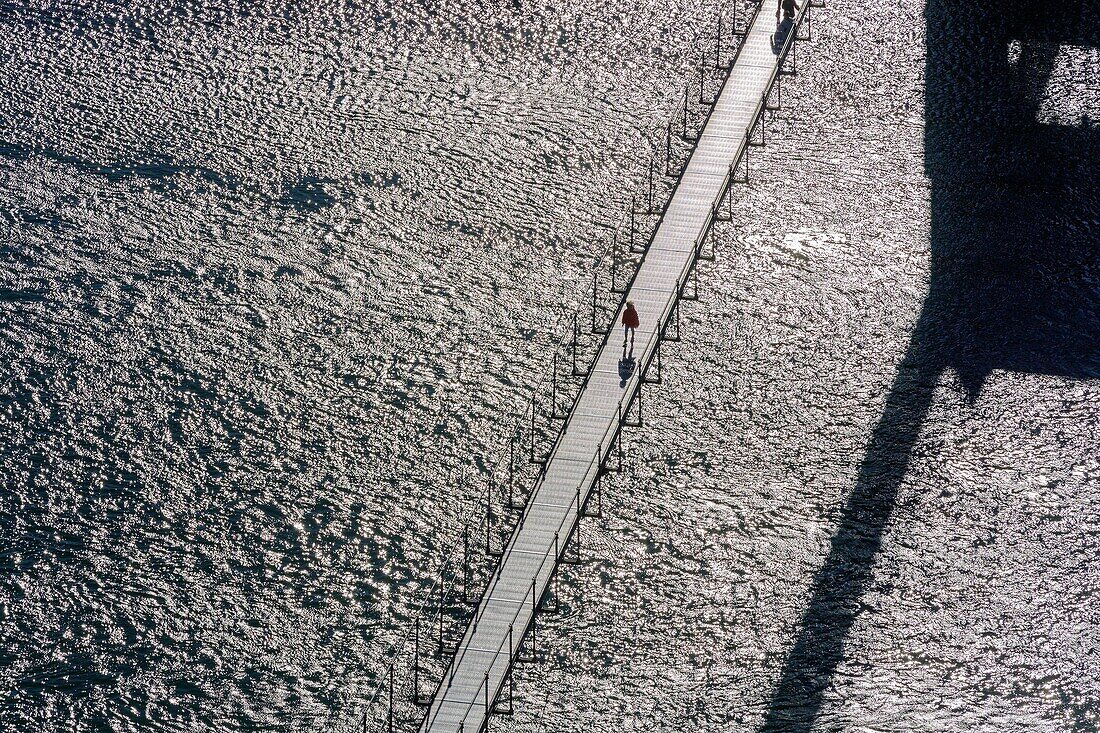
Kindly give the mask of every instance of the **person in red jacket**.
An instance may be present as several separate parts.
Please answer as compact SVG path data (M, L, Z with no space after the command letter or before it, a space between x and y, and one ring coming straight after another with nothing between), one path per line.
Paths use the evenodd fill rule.
M627 344L627 339L629 338L631 349L633 350L635 329L639 326L640 322L638 313L635 309L632 301L628 301L622 316L622 324L624 327L624 350Z

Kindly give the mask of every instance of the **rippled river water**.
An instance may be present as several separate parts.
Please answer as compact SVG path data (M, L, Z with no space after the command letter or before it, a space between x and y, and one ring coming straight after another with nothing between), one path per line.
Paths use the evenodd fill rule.
M546 373L554 327L580 307L592 268L624 215L703 49L714 47L715 2L493 3L62 3L0 2L0 477L0 731L321 731L355 724L438 556L482 497L512 420ZM546 661L517 674L516 715L493 721L500 730L1089 731L1100 725L1100 635L1097 243L1098 71L1096 16L1060 17L1036 41L948 0L834 1L816 16L768 138L717 237L720 259L701 270L702 299L684 308L684 342L666 350L664 385L647 394L646 428L628 433L626 471L606 486L603 518L585 525L584 564L565 571L562 614L547 618Z

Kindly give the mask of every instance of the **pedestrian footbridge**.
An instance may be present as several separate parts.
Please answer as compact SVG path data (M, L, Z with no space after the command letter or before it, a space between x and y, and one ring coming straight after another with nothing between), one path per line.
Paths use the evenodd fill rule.
M777 24L770 2L754 8L740 33L733 59L724 67L722 84L631 281L617 291L623 295L611 325L618 324L624 304L631 300L642 318L632 350L623 348L620 329L609 328L566 416L510 537L433 696L428 700L418 729L424 733L478 733L486 728L500 694L510 687L513 664L532 655L538 618L560 565L569 560L568 548L601 478L616 462L620 429L641 421L640 403L644 384L659 381L661 343L679 338L679 302L694 295L693 275L699 261L714 255L705 242L713 222L722 215L723 200L732 184L748 179L748 150L764 142L764 113L780 94L779 80L795 62L796 43L802 30L808 31L809 0L805 0L793 19ZM391 701L389 726L394 725Z

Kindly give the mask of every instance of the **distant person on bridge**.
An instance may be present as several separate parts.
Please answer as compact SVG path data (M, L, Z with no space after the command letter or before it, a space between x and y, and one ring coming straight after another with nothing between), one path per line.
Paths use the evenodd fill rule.
M622 317L622 324L624 327L624 350L626 347L628 337L630 342L631 351L633 350L635 329L640 325L639 316L632 301L628 301Z
M795 0L778 0L778 3L776 15L777 23L780 19L781 12L784 19L793 19L798 8Z

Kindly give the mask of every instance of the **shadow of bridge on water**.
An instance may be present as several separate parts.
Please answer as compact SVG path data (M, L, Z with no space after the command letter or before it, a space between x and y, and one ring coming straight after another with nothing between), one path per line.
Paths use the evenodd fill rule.
M1085 117L1059 124L1039 121L1043 95L1061 44L1100 47L1100 1L1090 0L1049 3L1038 0L990 5L964 0L929 0L926 6L926 170L931 182L931 283L927 297L841 516L826 560L814 578L811 597L767 709L764 732L802 733L810 731L821 710L825 690L843 657L845 642L872 577L876 557L937 385L946 372L953 371L973 402L993 369L1082 378L1100 378L1100 126Z

